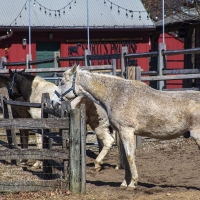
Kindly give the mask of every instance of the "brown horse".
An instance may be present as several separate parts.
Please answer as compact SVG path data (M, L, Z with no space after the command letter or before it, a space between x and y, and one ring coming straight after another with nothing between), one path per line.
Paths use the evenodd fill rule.
M12 113L13 117L16 118L31 118L31 117L26 107L21 106L17 106L11 105ZM21 147L24 148L28 148L28 144L29 130L20 130L20 139ZM8 76L2 75L0 75L0 88L4 88L3 87L7 88L8 91L10 89L11 83ZM13 89L15 91L12 96L10 96L11 99L19 101L24 101L23 97L22 96L18 94L18 92L14 86Z

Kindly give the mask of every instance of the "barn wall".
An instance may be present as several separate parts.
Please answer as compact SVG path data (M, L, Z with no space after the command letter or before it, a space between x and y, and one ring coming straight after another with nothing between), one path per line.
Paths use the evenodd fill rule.
M90 35L90 49L92 54L96 54L100 55L109 54L120 53L122 46L128 45L129 53L149 51L148 37L149 33L146 31L142 31L126 30L128 31L120 30L122 31L105 30L101 31L97 30L91 30ZM31 50L32 54L32 59L36 61L36 43L41 41L46 42L60 42L60 49L61 57L76 56L80 56L84 55L84 50L87 49L87 32L82 30L75 31L73 30L68 31L62 30L57 31L51 30L45 30L41 31L33 30L31 33L31 38L32 46ZM8 62L18 62L25 61L29 50L28 43L28 31L23 31L19 30L15 31L12 37L7 39L0 42L0 56L6 56ZM68 48L70 46L75 46L79 41L82 45L78 48L78 52L75 54L69 55ZM145 59L138 59L138 65L142 66L143 70L148 70L148 59L144 58ZM109 64L112 62L109 60L95 61L93 63L94 65L105 64ZM67 62L61 62L61 67L65 66L70 66L74 63L65 61ZM27 44L25 48L22 45L22 41L23 37L27 39ZM53 39L49 39L49 34L53 32ZM7 32L0 31L0 35L5 35ZM118 68L120 68L120 62L118 62ZM81 66L85 63L80 62Z
M184 67L184 55L182 54L179 55L167 56L167 62L166 69L183 69ZM165 34L166 51L167 50L180 50L184 49L184 42L176 38L169 34ZM170 81L166 81L166 88L182 88L182 80L172 80ZM162 34L161 34L159 39L159 43L162 43Z

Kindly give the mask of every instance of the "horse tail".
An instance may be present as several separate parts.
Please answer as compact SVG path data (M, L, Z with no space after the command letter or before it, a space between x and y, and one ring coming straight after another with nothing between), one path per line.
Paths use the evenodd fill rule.
M118 132L116 130L115 133L115 139L118 150L118 163L116 169L124 169L124 160L126 157L124 147L122 143L121 139Z

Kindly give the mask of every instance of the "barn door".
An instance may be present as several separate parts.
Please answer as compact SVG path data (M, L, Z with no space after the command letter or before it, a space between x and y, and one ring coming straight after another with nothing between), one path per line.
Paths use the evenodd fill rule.
M55 57L54 56L54 52L60 51L60 42L37 42L36 45L36 58L37 60L41 60L51 58ZM37 63L36 68L54 68L54 63L52 62L53 63L48 63L38 64ZM37 73L37 75L44 77L48 77L54 74L52 73ZM50 81L53 82L55 81Z

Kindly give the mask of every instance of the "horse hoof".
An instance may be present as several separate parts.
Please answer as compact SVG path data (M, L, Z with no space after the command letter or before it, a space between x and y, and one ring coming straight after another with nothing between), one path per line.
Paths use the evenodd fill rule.
M102 168L101 167L97 167L96 169L95 167L96 172L102 171L101 170Z
M125 189L131 191L132 191L136 189L136 187L134 186L129 186Z
M114 168L117 170L122 169L124 169L124 166L120 165L118 165Z
M120 188L125 190L126 188L127 190L127 186L122 184L121 183Z
M27 165L28 160L20 160L20 163L18 164L23 165Z
M42 167L42 162L40 161L36 161L35 165L34 163L33 166L30 168L35 169L41 169Z

